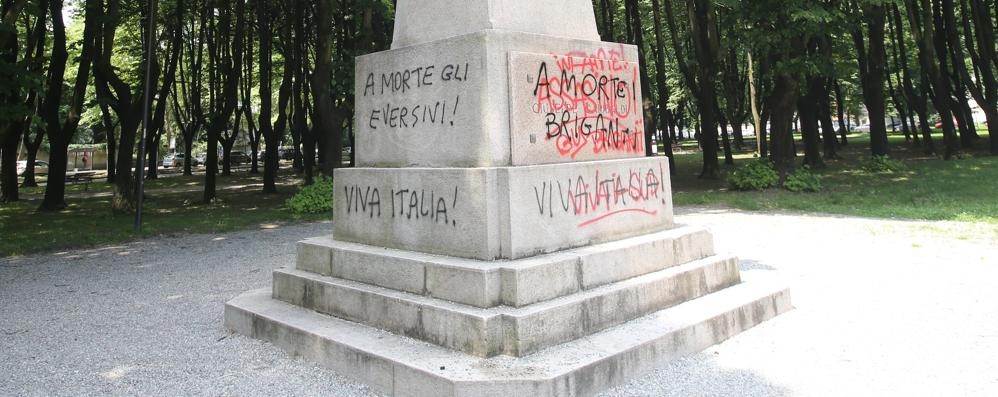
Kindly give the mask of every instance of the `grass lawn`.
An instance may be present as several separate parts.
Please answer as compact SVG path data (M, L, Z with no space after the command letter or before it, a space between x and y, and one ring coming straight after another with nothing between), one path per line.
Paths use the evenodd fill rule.
M872 173L863 171L863 164L870 160L868 135L855 135L850 138L850 145L840 151L841 159L826 161L826 168L817 171L823 178L823 191L819 193L794 193L780 189L755 192L734 191L729 188L723 175L719 180L705 180L697 178L702 158L699 152L686 151L676 156L678 174L674 177L675 201L676 205L724 205L746 210L763 211L780 209L885 218L979 222L998 225L998 158L985 153L987 133L983 131L983 140L959 160L945 161L939 158L923 155L922 150L905 143L903 136L891 136L891 158L904 161L905 169L892 173ZM736 165L752 161L753 155L749 152L737 155ZM723 166L725 174L735 169ZM941 134L936 141L937 149L941 144ZM748 141L750 147L754 147L754 141Z
M58 213L37 212L43 190L38 189L22 190L22 202L0 205L0 257L32 253L119 243L140 238L179 233L215 233L256 228L275 228L282 224L327 220L331 219L331 213L296 217L285 208L285 201L297 191L296 183L301 182L292 175L283 175L278 179L283 185L279 187L280 194L266 195L260 193L261 175L240 174L229 177L219 177L218 200L212 205L200 204L202 177L183 177L165 178L147 183L147 198L144 214L144 227L141 233L133 232L134 214L114 214L110 209L110 197L99 194L110 192L110 187L103 183L92 183L88 193L82 192L79 185L67 186L67 209Z

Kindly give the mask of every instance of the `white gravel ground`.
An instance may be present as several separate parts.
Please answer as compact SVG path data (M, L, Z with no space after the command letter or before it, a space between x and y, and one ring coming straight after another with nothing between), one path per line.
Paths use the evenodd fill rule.
M887 396L998 396L998 230L994 226L942 223L887 221L794 214L762 215L719 209L682 209L678 222L710 226L715 232L719 248L742 256L744 271L777 272L789 282L796 310L699 354L664 365L648 375L605 393L609 396ZM368 389L332 372L290 357L270 345L227 333L222 326L222 303L244 291L269 285L271 269L293 264L293 242L329 232L330 224L316 224L211 236L166 237L106 248L0 260L0 395L305 395L370 396Z

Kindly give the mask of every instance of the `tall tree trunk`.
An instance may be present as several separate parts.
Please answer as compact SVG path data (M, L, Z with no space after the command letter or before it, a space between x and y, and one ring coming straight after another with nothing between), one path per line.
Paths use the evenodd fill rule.
M896 4L894 4L891 11L895 28L893 40L897 49L897 58L895 62L900 64L902 72L901 84L907 100L913 113L917 114L919 119L918 128L922 135L924 153L929 155L934 154L935 150L934 138L928 120L928 111L926 95L915 89L911 71L908 65L908 55L907 46L903 32L904 26L900 12ZM923 72L921 84L926 90L930 87Z
M821 125L823 148L823 154L825 159L834 159L838 157L837 152L838 141L834 125L832 121L830 93L831 79L824 79L821 83L821 92L817 94L818 98L817 107L818 112L817 116Z
M818 108L819 98L823 93L823 78L819 76L813 75L807 78L807 90L806 94L800 96L797 103L798 113L800 118L802 139L804 144L804 164L814 168L820 168L825 167L820 153Z
M17 163L19 152L21 139L21 135L20 131L25 127L21 121L17 121L11 124L10 129L7 135L0 144L0 202L14 202L19 201L19 193L17 169Z
M672 145L672 120L674 116L668 105L670 98L670 91L666 80L665 61L665 41L662 32L663 28L662 24L661 7L660 0L652 0L652 4L654 21L654 30L656 54L656 84L658 91L658 98L659 128L664 131L662 143L664 147L664 153L669 159L670 171L674 176L676 167Z
M998 82L995 69L998 68L998 59L994 45L996 41L993 19L990 14L985 0L960 0L966 46L971 58L980 88L976 88L971 92L985 114L990 138L990 150L992 154L998 155ZM973 85L974 81L964 68L963 78L967 85Z
M117 139L115 136L114 132L116 125L112 120L109 106L105 103L100 105L101 111L101 116L103 127L106 131L107 151L107 183L115 183L117 170L116 169Z
M770 157L776 168L780 178L781 185L794 170L794 160L796 153L793 134L791 128L798 95L798 81L793 75L784 72L776 76L775 84L767 100L771 118L771 136Z
M657 121L653 114L653 107L652 94L645 55L644 32L642 25L640 3L636 0L625 0L626 7L628 11L628 19L631 33L632 43L636 45L638 50L639 66L639 70L641 82L641 88L643 101L641 105L643 110L643 115L645 120L650 120ZM653 152L652 148L653 136L655 135L657 126L653 123L644 123L644 138L646 156L652 156Z
M140 92L142 88L133 88L119 76L111 61L116 41L116 35L122 19L120 0L109 0L105 11L100 9L100 21L103 25L101 30L99 50L95 62L95 87L99 102L106 103L115 111L121 128L117 155L114 193L111 203L112 211L127 212L133 210L136 200L135 181L133 176L134 152L144 104L144 97L133 93ZM152 39L144 28L142 37L143 43L143 59L152 59L152 65L150 81L158 81L159 69L155 50L150 52L148 41ZM145 6L141 6L143 19L152 17ZM145 61L139 75L145 75Z
M980 138L974 125L972 112L969 105L966 93L970 91L974 93L976 84L969 76L966 66L966 55L959 40L961 33L957 24L955 16L956 7L953 0L940 0L940 4L942 13L940 23L942 34L952 67L952 79L954 84L955 102L955 115L960 122L959 125L961 145L965 147L972 147ZM968 31L962 35L970 35ZM993 41L990 45L994 45Z
M273 37L273 30L271 24L271 10L273 6L270 0L256 0L256 8L257 22L260 47L260 56L258 57L260 78L259 93L261 104L259 119L259 127L265 141L266 149L264 164L264 193L276 193L276 175L278 168L280 140L273 128L271 119L272 107L272 90L271 86L273 67L272 59L273 55L272 47Z
M333 60L332 48L333 44L333 22L334 4L333 0L317 0L315 9L316 43L316 60L315 69L312 79L312 89L315 99L315 131L324 138L319 141L323 144L324 161L322 163L322 173L331 177L334 169L342 166L343 133L342 128L342 123L338 123L338 118L335 112L331 95L332 66Z
M727 121L723 117L719 117L719 125L721 130L722 146L725 160L724 161L725 165L730 165L728 166L735 165L732 150L730 136L728 130L728 125Z
M885 156L889 154L888 142L886 126L886 110L884 94L884 84L886 61L886 53L884 47L886 15L885 6L880 4L866 4L862 11L864 21L868 30L866 44L862 31L858 28L852 32L858 55L861 83L862 81L864 102L869 113L871 149L873 156Z
M687 61L688 57L678 33L672 0L665 0L666 21L669 28L673 50L684 81L696 98L700 121L697 126L703 137L698 134L696 138L700 141L703 154L703 165L700 178L716 178L719 172L717 124L716 71L719 41L713 2L705 0L685 0L688 17L688 26L693 42L695 58L698 64L695 72Z
M686 0L690 20L689 24L698 65L697 71L698 89L696 93L701 121L702 145L704 160L701 178L716 178L719 172L718 157L718 129L717 116L719 112L717 108L716 78L717 74L717 60L719 48L719 35L713 2L709 0Z
M216 188L218 168L218 147L222 130L226 128L238 104L238 83L241 76L243 51L243 38L245 34L245 0L235 0L234 12L236 16L234 37L228 51L217 50L218 55L214 60L220 78L221 90L208 132L208 150L203 199L204 203L212 203L217 195ZM221 0L219 6L223 10L218 24L219 28L218 33L219 41L227 39L230 33L231 13L227 12L228 8L231 4L230 0ZM216 46L223 44L219 42Z
M840 141L839 143L842 147L848 145L848 141L849 127L846 125L847 121L847 116L845 113L845 109L846 105L844 101L844 97L840 82L837 79L834 84L835 89L836 103L840 127L839 131L840 137Z
M943 127L945 150L944 157L949 160L959 153L960 147L952 117L949 82L945 78L935 51L936 35L933 20L930 0L906 0L908 15L912 33L919 48L919 61L923 72L931 84L933 94L932 99L941 117Z
M52 41L53 47L50 59L43 118L46 122L50 146L49 171L44 199L40 207L40 211L58 211L65 208L65 184L68 156L68 147L79 123L86 91L89 81L99 21L99 2L85 2L84 31L76 78L67 112L61 117L60 112L62 105L64 76L68 57L65 25L62 16L63 0L49 0L48 5L52 23Z

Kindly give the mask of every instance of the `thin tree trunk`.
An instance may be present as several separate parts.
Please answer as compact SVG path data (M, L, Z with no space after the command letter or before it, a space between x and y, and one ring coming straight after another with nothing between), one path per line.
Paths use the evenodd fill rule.
M258 57L260 78L259 93L261 104L259 119L259 129L265 140L266 150L264 165L264 193L276 193L276 174L278 169L279 153L279 138L273 129L271 120L272 106L272 90L271 86L273 67L272 59L273 55L272 47L273 35L271 24L271 9L273 5L270 0L256 0L256 8L257 22L260 47L260 56Z
M804 145L804 164L814 168L823 168L824 164L821 157L819 137L819 125L817 104L822 93L823 79L819 76L810 76L807 80L807 93L799 97L797 103L797 107L801 125L801 132Z
M864 35L859 29L853 30L853 36L858 55L861 82L863 87L864 99L870 118L870 127L871 151L874 156L885 156L889 154L886 126L886 111L884 95L884 83L886 60L886 53L884 49L886 10L882 4L871 4L863 7L862 13L868 29L867 43L864 43Z
M794 160L796 153L794 146L794 138L791 129L794 111L796 107L798 86L798 82L790 73L782 73L776 76L775 84L767 101L771 116L771 151L770 156L778 172L781 185L794 170Z
M933 27L932 9L929 0L906 0L907 9L909 13L909 19L912 33L919 48L919 59L923 72L931 83L933 94L932 98L937 110L940 114L943 127L945 150L944 158L951 159L959 153L960 147L952 117L949 83L944 75L935 52L936 33Z
M663 31L660 0L652 0L656 54L656 83L658 91L658 98L659 128L664 131L662 140L664 148L664 154L669 158L670 172L674 175L676 171L676 167L672 145L672 126L674 116L668 106L670 95L669 87L666 80L665 61L665 41L662 32Z

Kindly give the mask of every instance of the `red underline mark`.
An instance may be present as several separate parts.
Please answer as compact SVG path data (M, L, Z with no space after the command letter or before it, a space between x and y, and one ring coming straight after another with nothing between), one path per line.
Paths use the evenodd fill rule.
M609 213L585 222L581 223L576 227L583 228L606 219L616 215L632 212L636 212L645 214L653 216L657 215L658 211L653 211L642 209L625 209L621 210L615 211Z

